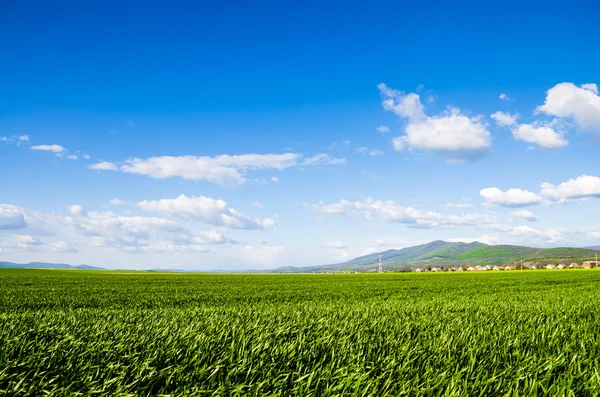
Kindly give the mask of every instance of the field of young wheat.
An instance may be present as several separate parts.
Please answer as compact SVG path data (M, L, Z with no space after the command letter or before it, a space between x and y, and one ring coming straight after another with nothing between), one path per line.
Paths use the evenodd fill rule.
M69 395L326 396L341 395L364 396L405 395L439 396L564 395L597 395L600 391L600 270L515 272L467 274L236 275L140 273L42 270L1 270L0 275L0 395Z

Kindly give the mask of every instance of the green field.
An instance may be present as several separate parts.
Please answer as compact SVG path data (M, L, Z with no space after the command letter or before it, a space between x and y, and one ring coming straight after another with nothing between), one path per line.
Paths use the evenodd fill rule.
M321 396L336 395L376 396L393 395L452 396L549 395L599 395L600 389L600 270L589 270L428 274L269 275L182 274L0 269L0 395L175 395L241 395Z

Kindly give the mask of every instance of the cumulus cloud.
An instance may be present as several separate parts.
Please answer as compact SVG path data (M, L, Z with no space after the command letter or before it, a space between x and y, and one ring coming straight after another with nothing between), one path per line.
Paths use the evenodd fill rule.
M512 134L515 139L531 143L543 149L554 149L563 147L568 145L568 141L563 138L561 133L558 132L549 126L539 126L535 123L533 124L520 124L517 128L513 129Z
M199 253L208 251L207 246L217 244L236 244L237 242L226 235L220 230L193 231L183 227L171 220L154 217L132 216L121 216L109 211L105 212L86 211L79 205L70 206L66 216L55 212L47 213L36 211L28 211L0 203L1 210L6 208L24 214L26 231L32 234L48 229L62 236L67 236L73 233L79 234L80 238L88 239L90 245L110 249L116 249L125 253L167 253L188 252ZM42 241L30 235L23 234L4 240L0 240L0 246L4 251L17 250L30 250L49 252L76 252L75 247L66 240L54 243L46 248ZM267 218L261 222L261 228L273 227L275 223Z
M597 85L592 83L584 84L579 87L572 83L565 82L556 85L546 92L546 96L545 103L537 108L538 111L560 118L571 118L580 129L597 133L600 133L600 98Z
M436 153L449 162L455 163L475 160L483 156L490 150L492 142L490 134L479 117L468 117L460 113L459 108L451 108L446 112L436 116L427 116L418 94L412 93L407 94L402 91L391 89L381 82L378 87L382 96L382 105L385 110L391 111L403 118L407 119L407 124L405 128L405 135L394 138L393 142L395 150L400 151L407 149L419 149Z
M530 211L526 210L518 210L510 213L511 218L515 219L516 218L524 219L528 221L532 222L537 220L535 214Z
M377 131L383 134L385 134L391 132L391 130L388 126L384 125L379 125L381 126L377 127Z
M503 127L515 125L520 114L516 114L512 115L510 113L506 112L497 111L491 115L491 118L495 120L496 124Z
M71 160L78 160L79 157L76 155L68 155L67 158Z
M128 202L120 199L112 199L108 202L112 205L125 205L129 204Z
M600 197L600 178L594 176L582 175L574 179L571 179L556 186L549 183L543 183L541 186L541 196L549 200L559 202L564 202L568 200L585 198L588 197Z
M237 229L261 229L274 226L274 221L267 219L262 221L254 219L242 214L236 210L228 207L228 204L223 200L218 200L203 196L195 196L189 197L182 194L174 199L165 199L149 201L145 200L138 203L137 206L147 211L160 213L192 220L201 221L214 225Z
M82 206L80 205L72 205L68 207L68 209L71 214L75 216L81 216L85 215L85 212Z
M43 249L44 243L37 238L30 235L12 235L7 238L0 240L0 250L15 251L21 250L26 251L39 251Z
M279 183L280 181L281 180L277 177L272 177L271 180L271 182L275 183Z
M256 201L252 203L252 205L258 208L262 208L260 209L264 208L263 204L258 201Z
M506 191L502 191L497 188L494 187L490 188L481 189L480 194L487 203L500 206L509 207L522 207L529 206L541 203L544 200L538 195L529 191L518 189L510 189Z
M31 146L31 150L38 151L48 151L52 152L56 154L61 154L65 152L67 150L62 146L57 144L53 144L51 145L37 145Z
M5 204L0 204L0 231L2 230L21 229L26 227L27 225L22 209L11 205Z
M504 100L510 100L510 97L504 93L502 93L499 95L499 99Z
M94 164L88 166L88 168L93 170L114 171L118 171L118 167L113 163L104 161L106 162L102 162Z

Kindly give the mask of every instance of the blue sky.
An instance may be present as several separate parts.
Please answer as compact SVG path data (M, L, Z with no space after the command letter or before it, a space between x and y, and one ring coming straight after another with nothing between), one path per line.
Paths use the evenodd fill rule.
M364 254L440 239L545 246L583 246L600 244L600 227L592 215L599 211L600 181L597 157L600 133L599 52L598 6L592 2L548 3L511 2L500 7L466 2L432 5L379 2L368 4L333 2L186 3L80 2L14 2L0 6L1 54L0 101L0 260L19 262L43 261L125 268L243 269L339 262Z

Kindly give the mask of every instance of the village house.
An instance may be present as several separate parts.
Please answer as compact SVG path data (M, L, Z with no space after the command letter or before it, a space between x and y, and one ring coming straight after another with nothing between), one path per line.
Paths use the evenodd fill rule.
M544 267L547 269L556 269L556 266L552 264L549 264Z
M468 266L466 270L469 271L477 271L477 268L476 267Z
M498 271L504 270L504 268L502 266L498 265L497 265L493 267L493 270Z
M566 269L567 267L567 265L565 264L560 264L555 268L560 269Z
M579 264L575 263L571 263L569 266L569 268L581 268L581 266Z
M515 270L515 266L507 266L503 269L508 270Z
M418 268L417 267L416 272L423 272L426 271L422 268Z
M493 270L493 266L490 264L489 264L485 266L485 269L488 270Z
M583 268L588 269L592 267L591 264L591 262L583 262L581 266Z
M463 271L463 268L459 266L457 268L456 266L453 270L458 272L459 271Z
M438 272L442 271L440 268L434 267L430 269L432 270L430 271L434 272Z

